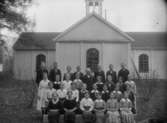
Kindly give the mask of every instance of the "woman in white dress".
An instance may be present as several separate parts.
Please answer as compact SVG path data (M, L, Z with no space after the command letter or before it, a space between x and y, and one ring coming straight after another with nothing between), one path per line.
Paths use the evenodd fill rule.
M46 108L47 94L48 91L47 91L49 87L48 86L49 81L48 78L47 72L43 72L43 80L40 81L38 91L37 107L37 110L41 111L41 110Z
M106 105L107 113L106 123L120 123L120 119L119 108L119 102L116 96L116 93L111 93L110 95L110 99L108 100Z

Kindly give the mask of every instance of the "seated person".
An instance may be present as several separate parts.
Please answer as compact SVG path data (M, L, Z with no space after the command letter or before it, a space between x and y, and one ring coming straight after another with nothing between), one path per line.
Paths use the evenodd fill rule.
M85 93L87 93L88 92L87 87L87 85L85 84L83 84L82 88L79 93L79 99L82 100L80 99L84 98Z
M76 102L80 101L79 100L79 92L76 88L76 85L73 81L71 84L72 98L75 99Z
M83 83L81 79L80 80L80 75L81 74L77 73L75 75L75 80L73 81L76 85L76 87L78 90L82 90L81 89L83 85Z
M103 123L105 119L104 120L104 115L106 106L105 102L102 98L102 96L99 92L97 95L97 98L94 102L94 109L96 117L96 123Z
M107 112L106 123L121 123L120 120L119 107L119 103L116 97L115 93L112 93L111 91L110 98L107 102L106 106Z
M72 81L70 79L70 74L65 74L65 79L62 83L64 84L64 89L68 90L67 91L71 89L71 85Z
M60 101L63 106L63 104L67 94L67 90L64 89L64 84L62 83L61 82L60 89L57 90L57 93Z
M95 100L96 98L98 92L99 94L98 88L97 90L97 85L95 84L94 83L93 88L91 91L91 95L90 93L92 99Z
M61 80L60 79L60 75L56 74L55 79L54 83L53 81L54 87L56 90L59 89L60 89Z
M72 97L72 92L70 89L67 93L67 97L65 101L64 100L64 105L63 105L65 113L64 116L64 122L67 123L75 123L75 112L77 108L77 104L76 99L75 101Z
M124 97L122 98L120 102L120 106L121 118L123 123L135 123L134 118L134 116L132 112L132 103L128 97L128 93L126 91L124 94Z
M97 90L101 92L103 89L104 82L103 84L101 77L102 76L97 76L97 82L95 83L97 86Z
M80 104L80 108L82 112L84 123L93 123L95 119L94 115L92 113L94 107L94 103L92 99L89 97L89 93L87 93L89 92L85 93L85 97L81 100Z
M112 79L112 75L108 74L107 77L105 84L107 85L109 92L111 92L115 89L115 85L116 85Z
M101 92L102 94L102 98L106 103L109 98L110 93L107 87L107 85L104 85L103 87L103 91Z
M49 101L48 108L48 119L49 123L59 123L59 113L62 108L61 107L61 106L58 95L55 91L52 95L52 99Z

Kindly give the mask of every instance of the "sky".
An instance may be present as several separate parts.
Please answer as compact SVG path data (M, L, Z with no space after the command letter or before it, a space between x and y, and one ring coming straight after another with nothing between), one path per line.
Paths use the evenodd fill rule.
M148 32L152 31L156 32L167 31L167 3L163 2L166 0L104 0L103 3L103 10L104 12L106 8L107 14L107 20L122 30L127 32L134 32L132 31L139 32ZM85 6L85 0L37 0L33 6L28 10L28 16L32 18L35 21L36 25L34 28L34 31L39 32L62 32L73 24L74 24L84 17L85 17L86 13Z

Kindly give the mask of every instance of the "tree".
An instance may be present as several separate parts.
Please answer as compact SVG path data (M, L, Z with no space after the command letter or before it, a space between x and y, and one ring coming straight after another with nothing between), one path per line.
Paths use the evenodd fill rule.
M0 31L4 29L6 29L10 31L19 32L25 31L28 27L28 26L30 23L30 21L26 16L25 12L26 8L30 6L32 2L32 0L0 0ZM0 33L0 37L2 36Z

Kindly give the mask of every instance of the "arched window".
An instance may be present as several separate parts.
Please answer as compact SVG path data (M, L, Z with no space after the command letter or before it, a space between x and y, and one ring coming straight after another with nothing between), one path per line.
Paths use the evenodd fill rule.
M99 63L99 51L97 49L93 48L92 48L88 50L87 53L86 61L87 65L86 66L90 68L94 71L98 70L97 69L97 67Z
M150 72L149 71L149 59L148 55L144 54L141 54L139 57L139 72L144 73Z
M36 56L36 69L37 71L40 67L42 62L46 62L46 56L42 54L40 54Z

